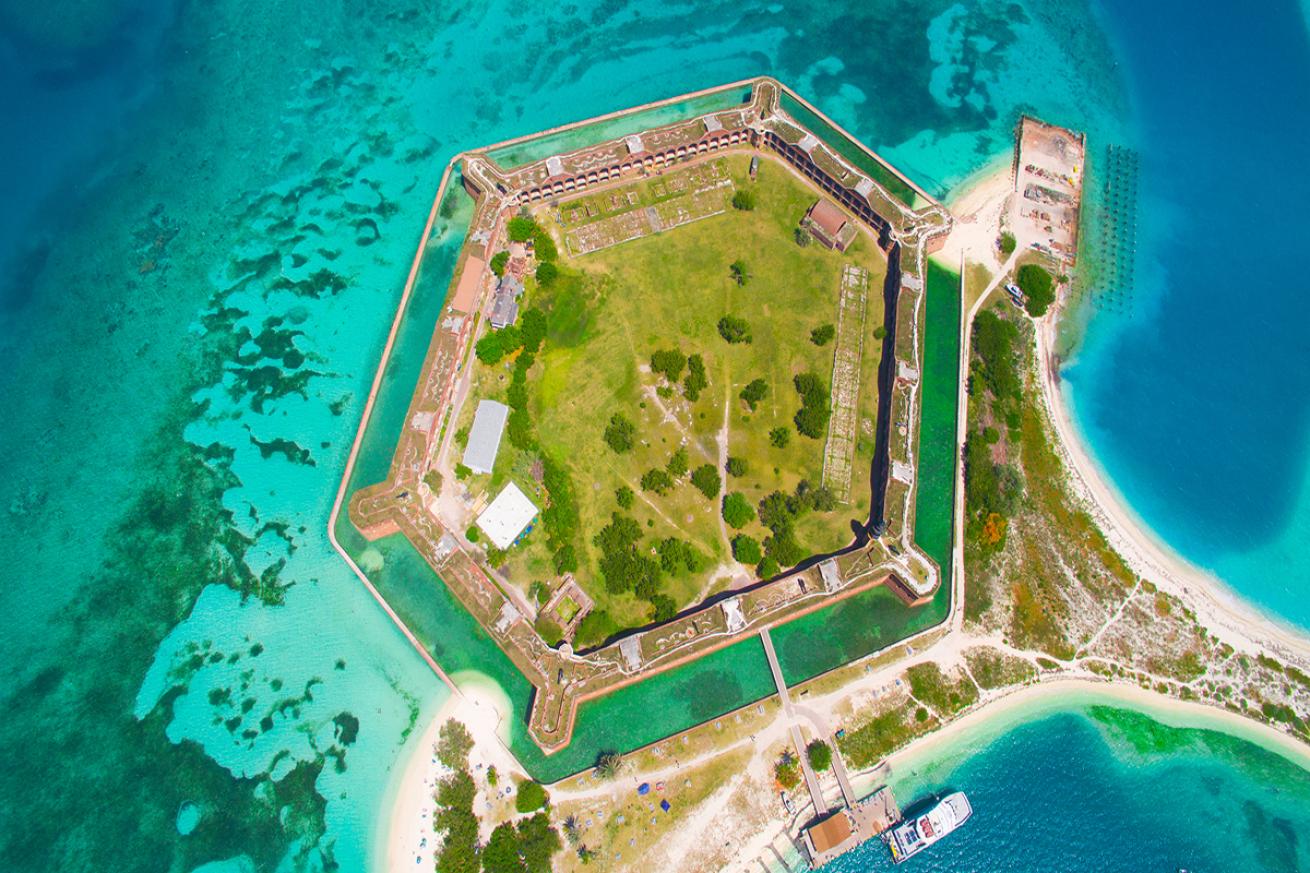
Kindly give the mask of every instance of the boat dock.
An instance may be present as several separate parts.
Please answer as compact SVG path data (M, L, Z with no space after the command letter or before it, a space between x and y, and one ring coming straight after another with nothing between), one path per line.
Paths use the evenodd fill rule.
M802 831L803 841L811 866L817 868L893 827L901 818L900 809L889 786L884 786L865 798L857 800L831 729L820 714L805 706L792 704L768 629L763 628L760 635L785 715L790 720L789 729L816 815ZM819 780L810 765L801 724L802 720L809 722L817 736L832 746L832 766L842 797L835 810L825 800Z

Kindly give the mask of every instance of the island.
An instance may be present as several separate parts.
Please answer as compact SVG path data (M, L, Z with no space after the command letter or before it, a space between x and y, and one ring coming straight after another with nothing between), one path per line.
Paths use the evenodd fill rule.
M1310 657L1304 639L1252 616L1142 542L1072 438L1059 397L1057 315L1079 287L1087 143L1081 134L1025 116L1016 124L1014 153L975 180L949 209L783 84L765 76L462 153L446 169L418 248L335 505L329 534L341 555L451 691L451 703L425 734L414 779L455 779L477 755L486 816L505 845L550 864L718 869L773 854L820 865L896 825L902 814L889 786L891 765L917 742L1031 696L1066 687L1151 695L1306 739ZM436 855L474 852L466 826L447 827ZM416 852L415 808L397 814L397 852ZM471 795L437 793L436 805L461 822L473 816ZM705 811L748 824L749 839L725 840ZM1131 263L1111 262L1108 283L1131 283ZM1131 215L1115 215L1100 232L1131 234ZM1114 165L1129 174L1133 159L1110 148Z

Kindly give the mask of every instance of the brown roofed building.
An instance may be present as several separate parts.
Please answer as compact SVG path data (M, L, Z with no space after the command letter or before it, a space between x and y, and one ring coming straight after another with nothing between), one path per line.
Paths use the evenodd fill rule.
M466 314L473 312L485 266L485 262L479 258L470 255L466 261L453 297L449 305L452 310Z
M817 823L804 830L804 838L812 860L816 861L826 854L835 850L852 838L853 830L850 816L842 809L831 814Z
M803 223L818 241L829 248L845 251L855 236L855 228L848 221L845 213L829 200L821 198L813 204L806 214Z

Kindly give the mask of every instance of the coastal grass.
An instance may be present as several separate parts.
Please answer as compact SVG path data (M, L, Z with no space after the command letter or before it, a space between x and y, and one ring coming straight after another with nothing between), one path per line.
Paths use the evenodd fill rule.
M1036 668L1027 660L993 649L980 647L965 651L964 657L970 673L981 689L992 690L1022 683L1035 678L1037 674Z
M950 716L978 700L978 689L967 675L952 679L947 677L936 662L927 662L913 665L907 669L906 674L912 695L919 701L932 707L940 716Z
M529 382L529 408L543 452L562 461L574 483L580 523L577 579L619 628L650 621L649 604L632 593L608 591L600 571L601 551L591 538L618 510L635 519L644 533L641 549L671 537L688 543L700 558L696 570L677 568L662 574L660 591L682 607L700 599L716 573L753 574L753 569L736 565L721 530L719 496L707 497L682 474L664 494L642 488L643 475L665 467L677 451L685 451L690 470L709 464L723 476L717 440L726 427L728 455L746 460L747 473L729 484L753 505L773 490L791 492L802 479L821 484L824 441L793 434L785 448L771 444L768 433L775 427L789 427L802 402L791 381L798 373L813 372L826 387L831 377L833 350L810 343L811 330L836 318L841 268L854 261L870 271L870 288L881 286L887 262L872 242L860 236L846 254L795 244L793 229L817 195L778 164L766 161L752 184L745 156L728 159L735 185L755 192L755 210L735 210L586 255L561 258L560 277L546 289L529 289L529 302L548 311L549 334ZM868 515L869 489L855 487L852 503L829 513L809 512L797 526L797 537L807 554L833 550L850 541L850 519ZM702 357L709 385L695 401L650 368L651 355L667 348ZM863 352L864 368L858 415L873 421L877 402L873 370L880 354L878 299L871 297ZM507 569L516 586L553 576L543 537L533 536L510 553ZM488 491L512 479L531 494L531 461L504 447ZM615 453L602 436L615 413L636 425L633 450ZM509 368L497 365L479 374L474 396L499 396L509 385ZM746 321L751 342L727 343L716 326L726 314ZM763 378L767 391L753 410L739 396L746 383ZM625 486L637 494L632 509L620 509L615 492ZM739 285L728 268L739 260L747 265L750 279ZM769 533L757 520L740 531L762 541ZM537 219L555 229L554 220L544 209Z

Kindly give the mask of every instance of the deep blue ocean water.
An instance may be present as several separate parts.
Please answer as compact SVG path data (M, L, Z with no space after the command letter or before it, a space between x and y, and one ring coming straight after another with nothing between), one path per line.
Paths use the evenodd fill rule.
M1310 628L1310 377L1310 346L1303 323L1310 314L1310 283L1300 266L1310 235L1310 216L1301 206L1310 196L1310 175L1301 166L1299 143L1310 141L1310 42L1304 10L1292 2L1261 4L1257 11L1231 3L1131 3L1107 0L1103 18L1132 94L1131 128L1125 142L1141 154L1136 300L1124 311L1100 310L1091 322L1085 345L1067 370L1076 418L1098 459L1128 503L1169 546L1272 613Z
M1130 320L1098 316L1069 375L1082 428L1132 504L1182 553L1217 569L1244 593L1297 621L1306 557L1289 549L1307 533L1304 340L1294 330L1300 287L1293 256L1305 224L1299 212L1264 213L1304 195L1305 22L1292 4L1216 13L1080 3L701 4L694 10L596 1L568 6L367 4L192 4L127 0L62 9L17 2L0 5L0 153L6 164L0 220L0 559L4 562L0 745L0 868L12 870L370 868L390 777L444 692L328 546L325 521L440 168L455 151L760 72L780 76L939 195L1009 146L1013 121L1024 109L1143 151L1143 277L1170 277ZM1016 768L988 768L986 755L959 779L1023 790L1046 777ZM1089 751L1082 776L1123 792L1136 786L1124 769ZM1176 764L1186 773L1237 773L1231 757L1198 753ZM1238 217L1219 223L1197 208L1193 179ZM1180 801L1190 815L1214 817L1223 800L1192 790ZM1240 572L1263 554L1284 572L1274 580ZM1277 802L1253 792L1255 819L1277 820ZM1242 244L1267 225L1284 231L1258 250ZM1169 151L1171 130L1199 136Z

